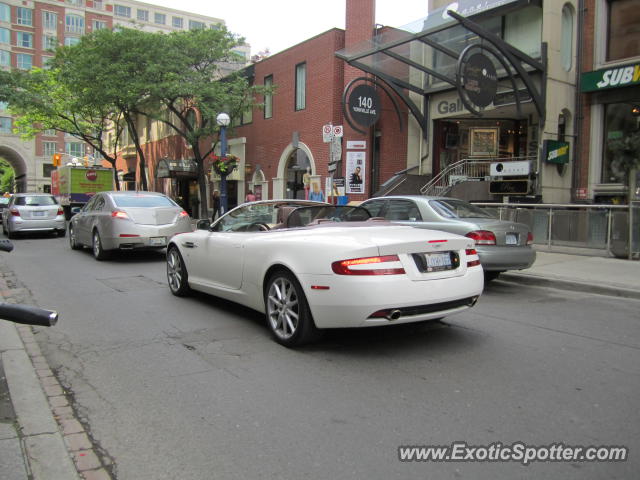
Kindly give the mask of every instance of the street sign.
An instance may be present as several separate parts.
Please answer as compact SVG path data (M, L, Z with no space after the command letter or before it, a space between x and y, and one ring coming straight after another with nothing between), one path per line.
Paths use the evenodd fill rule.
M342 137L333 137L330 147L331 151L331 161L336 162L341 160L342 152Z
M337 170L337 163L330 163L327 168L328 172L333 172Z
M341 125L336 125L338 126L333 126L333 128L332 132L334 137L342 137L343 135L343 126Z
M356 141L347 141L347 149L350 150L365 150L366 148L366 143L368 143L364 140L361 141L360 140Z
M327 124L322 127L323 141L324 143L328 143L332 141L333 135L333 127L331 124Z

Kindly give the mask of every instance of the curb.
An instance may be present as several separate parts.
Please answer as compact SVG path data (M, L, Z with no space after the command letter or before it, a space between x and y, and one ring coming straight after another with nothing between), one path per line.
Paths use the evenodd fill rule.
M539 276L532 274L504 273L495 281L503 281L517 283L525 285L553 288L572 291L627 298L640 300L640 291L612 286L598 285L571 280Z

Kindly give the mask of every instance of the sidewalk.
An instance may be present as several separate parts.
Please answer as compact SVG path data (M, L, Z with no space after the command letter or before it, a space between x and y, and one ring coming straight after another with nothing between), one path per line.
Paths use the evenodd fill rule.
M499 280L538 286L629 298L640 299L640 261L626 260L610 257L550 252L543 250L538 250L536 260L533 266L527 270L506 272L500 275Z
M30 327L16 325L0 320L0 472L3 480L76 480L80 478L106 480L111 479L103 461L94 453L90 442L66 401L63 392L41 354ZM496 280L537 286L640 299L640 262L597 256L568 253L555 253L539 250L533 267L524 271L504 273ZM5 281L13 273L1 271L6 268L0 261L0 300L30 303L28 298L23 298L18 291L23 290L17 280ZM3 367L9 392L3 392Z

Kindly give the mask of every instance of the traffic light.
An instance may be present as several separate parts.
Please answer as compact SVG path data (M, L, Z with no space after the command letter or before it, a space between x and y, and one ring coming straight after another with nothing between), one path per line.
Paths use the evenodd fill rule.
M60 166L61 164L61 158L62 158L61 154L57 153L55 153L54 155L53 153L52 160L53 166Z

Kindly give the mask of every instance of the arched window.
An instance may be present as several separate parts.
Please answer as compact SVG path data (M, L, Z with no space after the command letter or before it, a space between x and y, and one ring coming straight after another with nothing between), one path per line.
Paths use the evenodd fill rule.
M565 71L570 71L572 67L573 48L574 24L574 20L573 7L569 4L565 4L562 9L561 22L561 63Z

